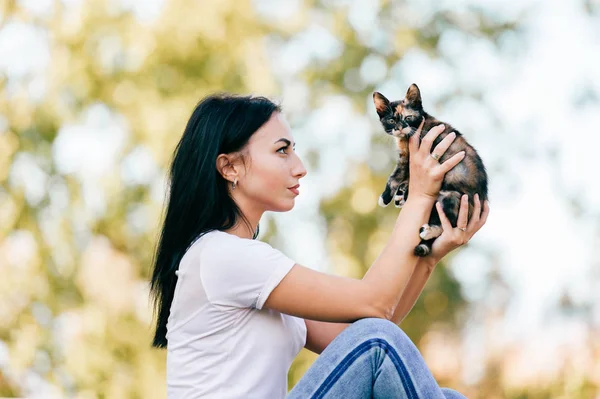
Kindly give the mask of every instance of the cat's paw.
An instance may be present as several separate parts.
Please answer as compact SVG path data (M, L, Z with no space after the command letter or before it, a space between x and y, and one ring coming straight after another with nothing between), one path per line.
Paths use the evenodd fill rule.
M414 251L414 255L418 257L424 257L428 255L429 254L431 250L427 245L423 244L419 244L419 245L415 247Z
M403 193L400 193L395 196L394 197L394 204L396 208L401 208L404 206L405 202L404 195Z
M425 224L420 228L419 235L422 240L428 240L439 237L442 233L443 231L441 227L442 226L439 226L433 225Z
M378 202L379 206L383 207L387 207L389 204L390 203L385 203L385 202L382 196L380 196L378 200Z

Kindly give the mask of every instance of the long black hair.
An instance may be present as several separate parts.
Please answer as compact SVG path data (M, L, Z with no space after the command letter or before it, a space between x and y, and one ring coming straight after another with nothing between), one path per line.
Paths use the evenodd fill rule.
M150 292L153 302L156 319L156 327L153 342L154 347L163 348L167 346L167 322L177 280L176 271L185 252L195 239L212 230L226 230L232 228L239 221L248 222L230 195L228 188L228 182L217 170L216 162L217 156L242 150L254 132L270 119L273 113L282 111L280 107L267 98L226 94L213 94L201 100L195 108L188 122L181 139L175 148L169 174L170 184L164 221L154 256ZM255 230L254 239L259 231Z

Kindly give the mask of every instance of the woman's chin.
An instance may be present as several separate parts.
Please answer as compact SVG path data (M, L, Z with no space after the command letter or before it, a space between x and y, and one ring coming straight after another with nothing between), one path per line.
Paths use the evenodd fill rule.
M285 212L289 211L293 209L295 205L295 198L291 198L293 199L286 199L286 200L276 204L272 207L271 211L276 212Z

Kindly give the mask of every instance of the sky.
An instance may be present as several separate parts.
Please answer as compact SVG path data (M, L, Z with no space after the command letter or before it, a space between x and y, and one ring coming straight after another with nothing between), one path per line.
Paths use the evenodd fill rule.
M388 66L377 56L369 57L360 69L348 72L348 86L386 79L376 88L390 97L402 97L410 83L418 81L426 108L459 86L482 92L482 103L465 97L454 98L441 108L433 108L435 116L458 127L479 151L489 168L491 213L487 224L449 266L463 287L465 296L475 304L489 300L489 293L481 283L495 266L511 288L508 311L501 327L506 341L535 342L541 334L551 346L565 340L575 342L581 333L581 321L549 317L563 292L568 291L575 303L595 303L595 324L600 327L599 230L600 186L597 182L597 151L600 147L600 102L592 100L600 95L600 19L587 16L577 1L551 0L491 1L482 6L492 18L502 20L524 15L519 34L502 36L500 52L482 40L454 30L445 31L440 41L441 58L434 59L420 50L411 50L396 65ZM363 161L380 171L390 167L368 149L372 134L379 134L376 113L358 114L345 96L331 96L303 124L292 125L300 157L318 147L323 163L304 178L294 211L274 216L280 230L286 231L283 248L297 262L319 270L328 270L331 260L324 245L325 227L318 214L319 201L350 182L346 166ZM59 170L97 177L119 157L128 133L125 124L101 105L92 107L78 124L63 126L52 149ZM312 60L340 57L340 42L317 20L285 46L272 48L272 67L282 85L284 108L292 114L307 108L308 92L297 73ZM0 32L0 71L12 76L42 72L49 61L46 33L21 24L10 24ZM330 4L350 4L350 22L367 42L376 42L385 37L372 22L378 8L378 2L330 0ZM44 174L25 154L17 159L10 176L12 184L24 184L29 202L34 202L43 195ZM152 181L159 173L150 153L140 146L121 160L124 178L134 182ZM408 1L411 12L406 21L417 26L436 8L459 9L480 3L474 0ZM300 1L254 0L257 9L266 16L281 18L292 16ZM149 24L159 15L163 1L138 2L129 0L121 2ZM102 197L90 185L86 197L93 212L104 213ZM52 4L52 0L20 0L32 10L44 14ZM28 48L21 58L9 57L17 51L15 36L20 36L21 48ZM574 212L567 196L573 196L582 204L582 212ZM43 95L44 81L36 80L30 90ZM558 157L553 157L550 148L558 149ZM495 255L495 263L489 262L488 253ZM162 194L157 187L156 198L162 201ZM92 147L103 151L84 152ZM354 140L342 140L348 134Z

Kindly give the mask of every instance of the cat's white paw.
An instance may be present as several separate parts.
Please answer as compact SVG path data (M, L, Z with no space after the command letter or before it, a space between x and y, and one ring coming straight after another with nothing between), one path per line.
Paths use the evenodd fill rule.
M386 206L390 204L388 203L389 204L385 204L383 199L380 195L378 202L379 206L384 207L388 207Z
M429 235L431 234L431 228L428 224L424 224L420 229L419 235L422 240L426 240L429 239Z
M396 195L393 200L396 208L402 208L405 203L404 197L403 194L401 195Z
M439 237L442 234L443 230L441 227L436 225L432 226L428 224L424 224L420 229L419 231L419 235L422 240L428 240Z

